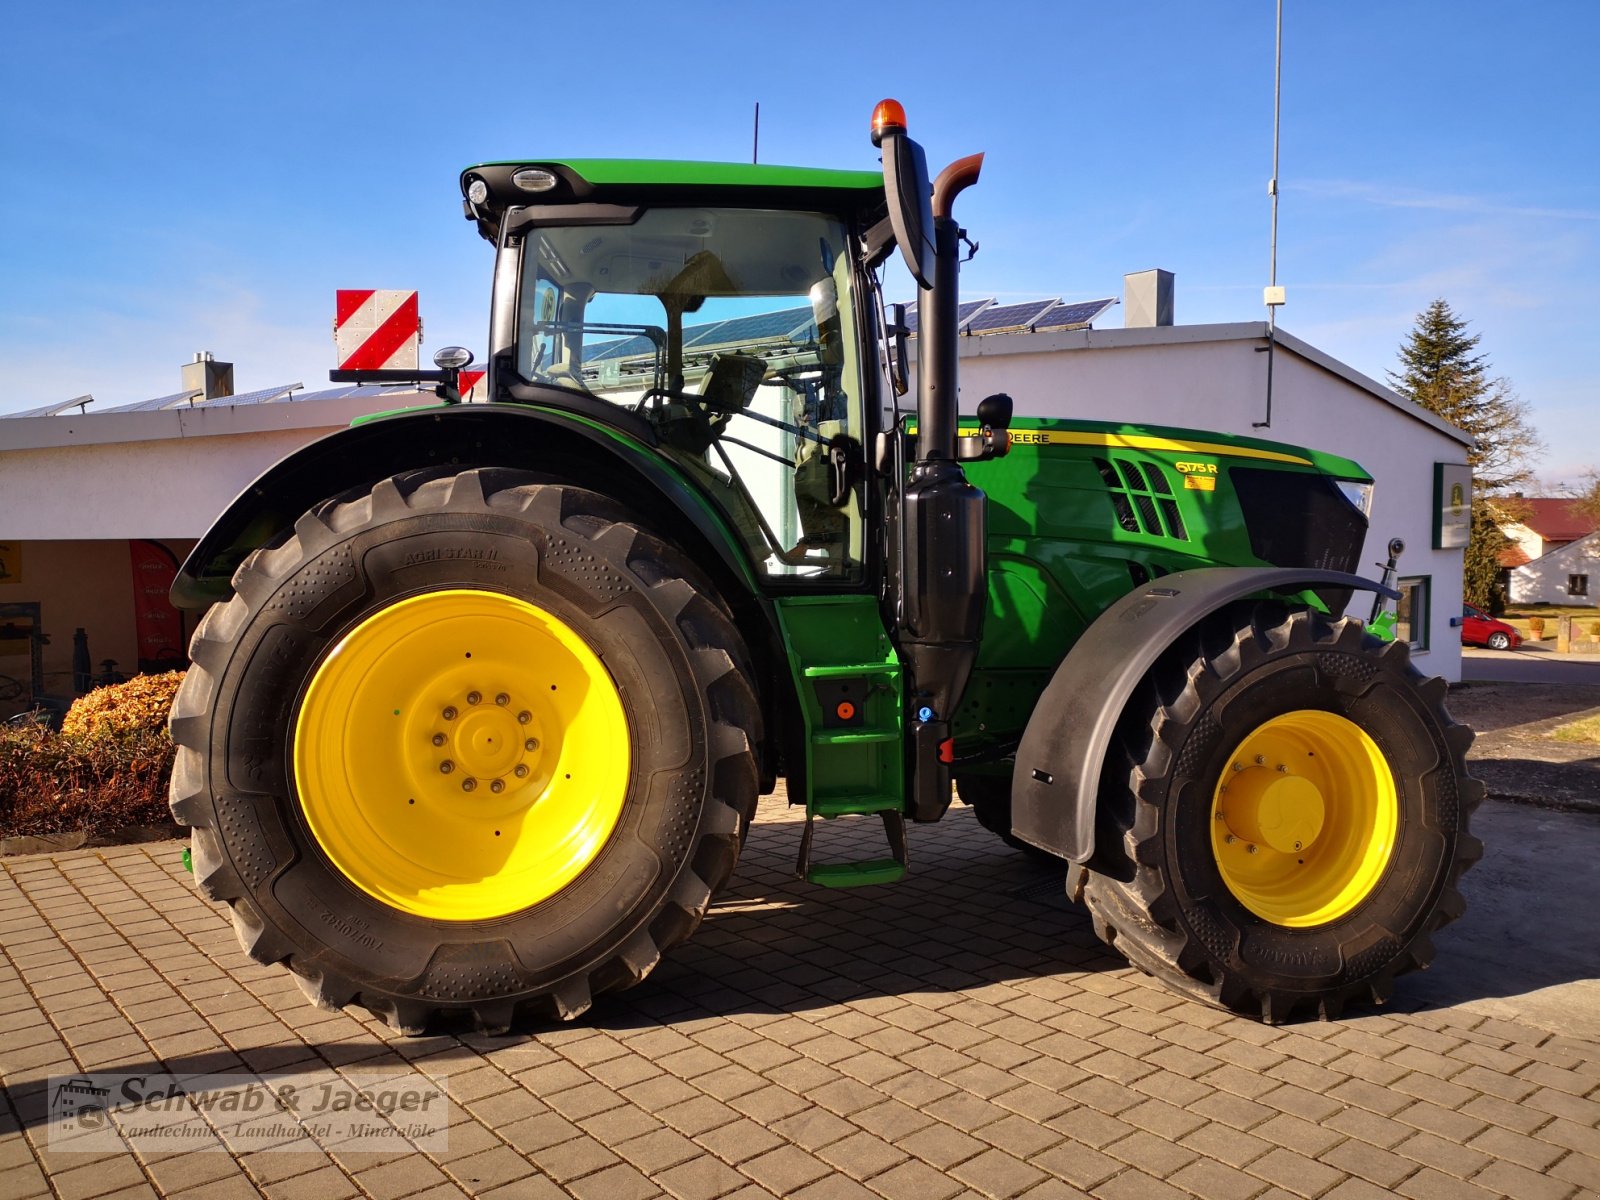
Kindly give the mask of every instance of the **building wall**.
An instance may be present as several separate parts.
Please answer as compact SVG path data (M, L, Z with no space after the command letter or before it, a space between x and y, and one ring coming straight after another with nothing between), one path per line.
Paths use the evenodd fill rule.
M1545 603L1568 606L1596 606L1600 598L1600 532L1570 543L1510 572L1510 601L1519 604ZM1572 576L1584 576L1587 581L1584 594L1575 594L1568 589Z
M129 542L125 539L48 539L13 542L20 560L20 575L0 581L0 604L33 603L39 604L39 627L51 640L43 649L44 691L57 696L73 695L72 663L75 629L86 629L93 673L99 673L102 659L116 659L120 673L134 674L137 664L134 586ZM0 638L0 674L27 682L30 669L27 641ZM194 544L194 539L158 539L181 561ZM184 633L192 632L195 616L186 613Z
M1113 332L1110 339L1096 333L1000 335L962 340L962 412L973 412L982 396L1000 390L1013 396L1018 414L1181 426L1278 440L1347 456L1362 464L1377 480L1364 559L1365 572L1376 578L1390 538L1401 537L1407 545L1399 564L1399 576L1429 579L1427 649L1414 652L1419 669L1454 682L1460 679L1459 631L1450 621L1462 611L1462 551L1432 549L1433 463L1465 463L1465 445L1351 381L1280 345L1274 357L1274 398L1271 428L1254 427L1265 415L1267 357L1258 338L1206 339L1205 327ZM1166 344L1095 345L1130 333L1182 339ZM1373 596L1358 593L1348 611L1363 618L1369 615Z

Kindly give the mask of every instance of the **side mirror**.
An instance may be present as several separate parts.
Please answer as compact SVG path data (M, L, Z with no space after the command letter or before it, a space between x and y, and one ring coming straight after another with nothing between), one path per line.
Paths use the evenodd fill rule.
M881 148L886 196L890 221L907 267L920 288L926 290L932 287L936 254L932 205L932 189L924 150L907 135L903 108L896 101L886 100L878 105L873 116L873 141Z

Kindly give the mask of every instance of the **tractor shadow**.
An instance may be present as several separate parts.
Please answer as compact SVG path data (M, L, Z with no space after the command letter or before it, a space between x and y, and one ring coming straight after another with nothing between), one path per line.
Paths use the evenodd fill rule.
M1065 899L1065 867L1008 847L977 824L970 811L958 803L939 826L908 827L911 870L899 884L829 890L795 878L795 857L802 827L798 820L757 821L729 887L717 898L692 940L672 951L646 981L618 998L622 1005L597 1004L590 1014L600 1028L619 1028L687 1004L717 1017L739 1012L801 1012L857 999L979 989L992 984L1016 984L1044 976L1073 976L1124 968L1126 964L1096 939L1087 912ZM871 817L851 825L843 820L818 824L812 860L825 863L883 854L881 826Z
M1133 970L1096 938L1087 911L1064 897L1064 871L1003 845L958 804L940 825L911 830L911 875L897 885L832 892L796 881L791 856L801 827L791 819L757 823L733 881L690 942L672 952L643 984L592 1009L584 1020L596 1028L618 1030L699 1017L806 1011L858 999L973 990L1051 977L1073 987L1099 972ZM1600 817L1488 800L1474 817L1473 832L1485 842L1485 858L1461 879L1467 914L1434 936L1436 955L1428 970L1401 976L1383 1012L1416 1012L1459 1006L1587 1039L1600 1040L1600 942L1583 922L1552 922L1549 914L1600 896ZM1375 1009L1358 1005L1346 1014L1354 1019Z

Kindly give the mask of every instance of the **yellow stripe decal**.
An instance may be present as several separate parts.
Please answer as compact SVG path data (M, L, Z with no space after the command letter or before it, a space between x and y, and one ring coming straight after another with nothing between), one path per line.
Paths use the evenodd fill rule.
M1107 433L1031 430L1011 430L1010 441L1017 445L1051 444L1093 446L1120 449L1215 455L1221 457L1242 457L1307 466L1314 465L1302 456L1250 447L1202 442L1193 442L1150 436ZM962 436L974 435L978 430L961 429Z

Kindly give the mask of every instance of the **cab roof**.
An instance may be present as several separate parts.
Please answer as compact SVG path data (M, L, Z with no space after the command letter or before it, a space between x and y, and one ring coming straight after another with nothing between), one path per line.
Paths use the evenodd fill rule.
M880 209L884 206L882 173L779 165L643 159L573 159L513 159L466 167L460 178L466 218L477 222L481 234L488 240L497 241L501 221L509 208L596 203L646 205L653 203L723 205L844 212ZM541 191L529 191L513 182L513 175L528 168L549 173L556 182ZM473 202L470 192L475 181L482 181L487 193L483 201Z

